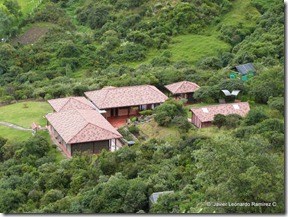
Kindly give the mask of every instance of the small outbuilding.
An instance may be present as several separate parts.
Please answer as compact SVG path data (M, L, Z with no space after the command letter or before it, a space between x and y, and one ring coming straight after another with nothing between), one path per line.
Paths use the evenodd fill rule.
M208 106L203 107L191 108L190 111L192 112L192 116L191 121L195 126L199 128L208 127L212 125L212 121L214 120L214 116L218 114L226 115L233 114L237 114L243 117L250 111L250 107L248 102L238 102L240 103L223 104Z
M175 98L179 98L177 97L183 98L189 100L186 102L191 103L196 102L193 96L194 92L198 90L200 87L200 86L193 82L187 81L180 81L182 82L178 82L170 84L165 86L165 88L169 90Z
M155 192L150 195L149 200L149 205L151 208L153 204L157 203L157 201L160 195L172 193L174 193L174 191L164 191L162 192Z
M251 72L255 73L256 71L256 70L251 63L247 63L245 64L239 65L235 67L240 74L245 75L249 72Z

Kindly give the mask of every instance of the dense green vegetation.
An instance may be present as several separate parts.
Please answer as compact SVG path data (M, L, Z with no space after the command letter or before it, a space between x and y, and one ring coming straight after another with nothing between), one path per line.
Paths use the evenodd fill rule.
M248 23L245 13L239 18L240 22L231 22L234 15L240 16L237 9L241 1L231 2L224 0L213 3L206 1L193 2L155 3L151 1L142 2L137 5L127 1L110 1L85 2L79 1L55 1L44 4L35 11L34 15L28 16L22 19L23 25L33 26L44 22L54 24L45 26L50 30L40 40L28 45L1 43L0 50L0 73L1 77L0 100L4 102L29 98L45 99L54 98L70 95L80 95L88 89L97 89L107 85L119 86L141 84L153 84L162 89L164 84L185 79L194 81L203 86L216 84L229 76L229 68L241 63L253 62L260 74L274 65L283 64L284 51L283 30L283 4L271 5L271 9L261 16L255 21ZM245 1L248 13L252 13L257 8ZM102 15L103 20L96 20L93 16L101 17L98 13Z
M53 156L47 154L51 146L40 136L36 136L24 143L7 143L1 146L2 157L1 168L1 192L6 198L0 202L2 212L25 212L88 213L95 212L114 213L128 212L183 213L195 212L244 213L278 213L284 211L284 167L283 163L284 125L283 120L269 117L256 119L251 115L241 121L240 126L231 131L225 130L214 135L222 135L210 137L197 135L198 129L191 129L189 133L170 141L151 139L132 147L125 147L113 153L104 151L94 162L91 156L80 156L67 160L63 160L58 163ZM272 207L241 206L211 207L207 206L207 202L220 202L276 202L278 206ZM156 205L149 209L148 198L152 192L174 190L175 194L161 197Z
M88 90L99 89L107 85L120 86L144 84L152 84L164 91L164 85L181 80L193 81L202 87L193 95L202 105L213 104L224 98L221 89L241 90L238 99L249 102L251 110L245 119L238 116L217 116L214 121L216 126L209 129L197 129L187 123L187 111L189 107L171 100L155 109L155 120L129 129L133 133L143 133L136 145L110 153L105 151L97 156L77 156L72 159L63 159L51 144L47 132L38 132L32 137L30 132L18 132L0 125L0 212L9 213L136 213L284 213L284 3L279 1L247 0L201 0L170 1L138 0L48 0L24 7L23 1L0 0L0 103L9 103L29 99L44 100L73 95L81 95ZM28 103L10 105L0 108L0 121L8 121L28 128L33 120L42 126L46 123L42 116L50 111L45 102L41 108ZM248 81L230 80L229 75L235 65L251 62L258 71ZM15 36L19 36L30 28L40 26L50 29L40 39L28 44L14 43ZM212 206L216 203L276 203L276 206ZM153 207L149 207L149 196L154 192L172 190L176 193L161 196Z

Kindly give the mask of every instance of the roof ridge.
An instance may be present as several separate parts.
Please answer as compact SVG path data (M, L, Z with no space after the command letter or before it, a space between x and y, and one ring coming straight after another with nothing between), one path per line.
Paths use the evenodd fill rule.
M71 97L71 101L72 99L78 101L79 103L87 105L87 104L79 100L79 98L83 98L81 96L77 96L75 97ZM86 99L85 96L84 98Z
M138 85L124 86L116 87L112 88L108 88L108 89L113 90L121 88L129 88L133 87L146 86L152 86L154 85L146 84L141 84L143 85ZM102 87L101 91L103 89Z
M62 104L64 105L58 110L60 111L67 105L70 100L71 102L72 97L68 97L68 101L67 99L66 103Z
M85 129L90 125L95 126L93 127L99 128L103 130L119 137L120 136L111 131L99 126L100 125L96 125L90 122L87 122L87 123L83 128L78 131L78 133L71 138L68 143L70 142L76 137Z
M102 127L98 125L96 125L92 123L89 123L92 125L101 129L109 132L115 135L120 136L118 135L117 134L113 132L108 129ZM115 129L114 127L113 129ZM111 126L112 126L112 125L111 124ZM117 130L116 129L116 131L117 131Z
M80 114L82 118L86 120L88 124L87 125L86 124L84 128L89 124L91 124L104 130L106 130L115 134L115 133L109 130L104 128L99 125L94 124L94 123L89 120L88 120L83 116L81 112L80 113L78 108L78 113ZM103 116L100 114L99 114L99 115ZM108 121L107 122L110 124Z
M156 87L152 85L145 85L147 86L154 91L157 91L155 92L160 93L166 96L163 92L162 92Z
M101 108L104 103L110 89L111 88L107 89L104 89L106 91L105 98L104 96L100 104L101 106ZM103 92L103 88L101 89ZM100 107L99 109L101 110ZM114 88L113 87L113 89L114 89Z
M76 111L81 117L82 118L87 122L73 137L69 140L69 142L75 138L83 129L85 129L90 122L91 121L89 121L84 117L80 111L82 109L76 109L74 110L70 110L72 111Z
M178 82L180 83L179 87L173 92L176 92L181 88L184 83L184 82L188 82L186 81L182 81Z
M79 135L81 131L87 127L88 124L89 126L89 122L87 122L87 124L82 127L71 139L68 139L70 140L66 143L70 143L70 141L72 141L75 137ZM85 117L84 119L86 120ZM82 118L82 115L81 116Z
M212 107L215 106L213 107L218 106L230 105L237 104L244 104L244 103L249 105L249 103L247 102L233 102L235 103L230 103L220 104L210 105L198 107L192 107L189 109L197 109L209 107Z
M80 111L81 110L85 110L83 109L74 109L79 113L77 114L81 114L80 115L86 122L91 123L90 120L88 120L84 117ZM90 110L86 110L84 111L88 111Z

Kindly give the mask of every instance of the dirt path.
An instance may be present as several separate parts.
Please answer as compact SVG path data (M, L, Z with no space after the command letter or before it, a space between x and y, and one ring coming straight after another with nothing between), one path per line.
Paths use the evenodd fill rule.
M33 132L33 130L31 129L25 128L15 125L11 123L5 122L0 121L0 125L2 125L12 128L23 131L28 131Z

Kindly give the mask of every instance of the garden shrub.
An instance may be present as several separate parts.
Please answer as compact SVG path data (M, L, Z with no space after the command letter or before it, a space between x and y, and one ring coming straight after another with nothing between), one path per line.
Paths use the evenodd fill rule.
M252 109L254 110L250 110L244 120L244 124L247 126L255 125L256 124L268 118L268 117L263 111Z
M152 115L153 114L153 110L142 110L144 111L140 111L139 114L142 115L146 116L147 115Z
M134 134L138 134L140 130L137 126L133 125L128 128L128 129L130 133Z

